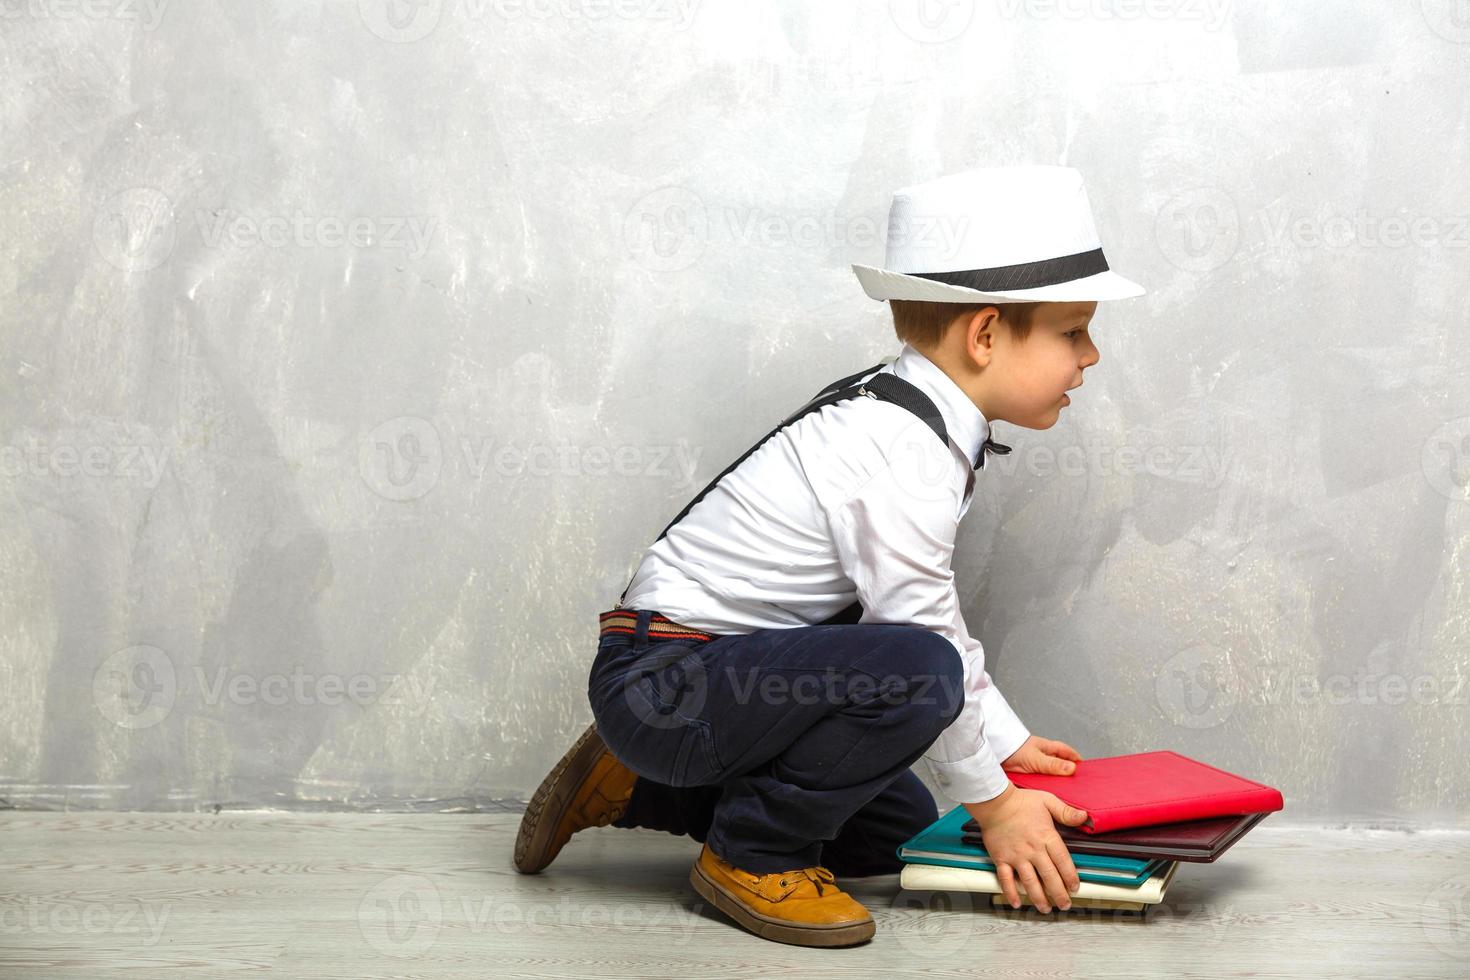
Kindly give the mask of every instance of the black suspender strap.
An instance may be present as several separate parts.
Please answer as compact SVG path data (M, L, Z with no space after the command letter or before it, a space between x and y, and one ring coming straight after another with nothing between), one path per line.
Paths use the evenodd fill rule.
M942 415L932 401L916 386L890 373L876 375L859 388L858 394L868 395L894 403L914 414L933 430L943 445L949 446L947 431Z
M866 396L894 403L916 415L932 429L944 445L948 447L947 431L940 412L930 399L917 387L891 373L873 374L885 366L885 361L839 380L825 387L803 407L780 423L769 433L728 466L691 500L665 528L655 541L660 540L702 500L720 481L781 430L809 414L833 403L857 396ZM856 601L823 624L856 622L862 610ZM632 583L631 579L619 600L617 608L621 608ZM863 384L855 383L869 374L875 375Z

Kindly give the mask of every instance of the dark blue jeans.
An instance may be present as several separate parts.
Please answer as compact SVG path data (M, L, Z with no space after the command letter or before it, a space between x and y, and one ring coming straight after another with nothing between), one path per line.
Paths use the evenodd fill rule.
M937 819L936 803L910 767L963 708L962 663L954 646L939 634L909 625L851 624L769 629L708 640L649 638L650 611L641 610L635 634L603 634L588 680L588 692L598 730L614 755L640 776L625 814L613 825L651 827L704 840L715 854L742 870L757 874L822 864L840 876L888 873L901 869L894 848Z

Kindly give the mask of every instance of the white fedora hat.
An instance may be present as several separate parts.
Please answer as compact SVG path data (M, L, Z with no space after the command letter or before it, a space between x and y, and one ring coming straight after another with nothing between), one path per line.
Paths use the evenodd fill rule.
M894 193L889 215L885 267L852 266L866 294L876 300L902 299L960 303L1099 301L1143 296L1143 287L1111 271L1104 255L1080 172L1070 167L1040 165L975 168L900 189Z

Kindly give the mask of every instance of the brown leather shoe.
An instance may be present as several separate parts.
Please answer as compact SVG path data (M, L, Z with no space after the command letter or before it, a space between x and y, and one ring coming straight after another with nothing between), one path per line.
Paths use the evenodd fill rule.
M831 870L818 866L758 875L736 868L713 853L706 843L690 873L691 884L703 898L744 928L761 937L775 941L803 946L830 947L851 945L871 940L877 928L867 908L837 887Z
M589 726L544 779L530 800L521 822L514 850L514 866L520 873L536 874L550 864L573 834L588 827L606 825L625 813L637 776L610 753L593 724Z

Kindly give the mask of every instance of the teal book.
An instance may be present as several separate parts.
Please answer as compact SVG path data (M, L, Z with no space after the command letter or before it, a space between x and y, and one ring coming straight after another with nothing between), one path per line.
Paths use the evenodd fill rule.
M963 842L962 826L970 819L968 811L961 805L956 805L932 824L899 846L896 853L904 862L994 871L994 867L982 845ZM1137 887L1170 862L1161 859L1148 860L1081 853L1068 850L1080 880L1126 887Z

